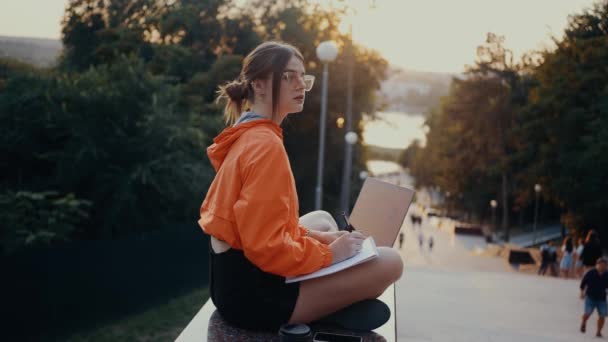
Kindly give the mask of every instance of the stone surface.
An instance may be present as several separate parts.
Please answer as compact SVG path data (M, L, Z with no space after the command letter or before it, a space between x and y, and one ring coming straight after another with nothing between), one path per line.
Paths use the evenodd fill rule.
M424 220L421 228L413 228L408 217L403 228L405 235L404 245L400 251L406 266L404 276L396 283L396 328L398 341L447 341L451 342L502 341L532 342L559 341L599 341L595 336L596 313L589 321L586 335L581 334L578 330L584 302L578 298L578 280L536 276L532 274L536 266L515 269L506 262L506 255L495 245L487 245L483 238L470 236L456 236L453 232L453 224L439 219ZM207 327L214 309L208 302L179 337L178 341L206 341L208 331L210 337L215 336L213 324ZM427 240L431 235L434 240L434 248L430 252ZM421 249L418 244L418 237L421 232L425 243ZM395 327L393 322L390 327L382 327L387 331L394 331ZM230 341L240 341L234 334ZM207 321L200 320L207 316Z
M268 332L258 332L237 328L226 323L218 312L214 311L209 320L207 339L210 342L233 342L279 342L279 338L276 333ZM362 342L387 342L385 338L374 332L359 333L336 328L330 326L312 325L313 336L315 332L327 332L339 334L352 335L357 336L362 338Z
M182 342L208 341L212 342L229 341L255 342L260 341L278 341L278 335L271 332L263 332L246 330L231 326L225 322L217 311L211 300L208 300L178 337L175 341ZM317 324L310 327L313 331L331 332L349 335L354 335L362 337L364 342L390 342L395 341L396 332L395 323L395 286L390 286L382 295L379 299L385 302L391 309L393 315L389 321L381 327L371 332L355 332Z
M553 278L520 273L513 269L502 256L497 257L485 252L486 243L482 238L454 236L448 221L424 220L421 230L426 243L429 236L433 236L435 243L433 250L429 252L428 243L421 249L418 245L418 236L420 229L411 227L407 219L403 229L406 235L406 240L401 252L406 264L406 270L403 277L397 284L397 341L516 341L520 342L567 341L597 341L595 334L596 314L588 321L587 332L584 336L578 330L584 302L578 298L578 280Z

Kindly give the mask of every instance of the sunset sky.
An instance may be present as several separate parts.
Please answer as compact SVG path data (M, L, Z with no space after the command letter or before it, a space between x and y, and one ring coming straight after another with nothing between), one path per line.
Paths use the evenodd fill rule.
M519 56L523 52L551 45L550 35L561 36L569 14L577 13L593 4L594 0L462 0L456 1L442 0L376 0L374 9L369 8L370 0L351 0L351 4L358 9L358 15L352 19L354 39L364 45L377 50L393 64L408 69L429 71L460 72L465 64L470 64L474 58L476 46L482 42L486 32L490 31L506 36L506 44ZM0 4L0 35L29 37L60 38L60 22L67 0L2 0ZM331 3L329 0L313 0L322 3Z

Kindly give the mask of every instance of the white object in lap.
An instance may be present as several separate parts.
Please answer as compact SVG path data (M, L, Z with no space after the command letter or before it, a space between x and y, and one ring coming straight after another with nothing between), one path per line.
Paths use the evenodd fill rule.
M211 244L213 251L217 254L219 254L225 252L231 248L227 243L216 238L212 236L211 237Z

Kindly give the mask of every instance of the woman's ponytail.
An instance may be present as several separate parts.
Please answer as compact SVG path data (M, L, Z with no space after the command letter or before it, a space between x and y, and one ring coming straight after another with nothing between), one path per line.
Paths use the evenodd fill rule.
M235 123L241 115L244 105L248 101L251 94L249 82L241 80L235 80L219 87L217 101L227 100L224 111L224 118L226 123L231 125Z

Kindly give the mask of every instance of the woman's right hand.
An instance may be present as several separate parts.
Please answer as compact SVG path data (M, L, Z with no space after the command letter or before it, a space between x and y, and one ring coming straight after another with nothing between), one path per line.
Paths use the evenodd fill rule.
M363 241L365 240L366 236L359 232L353 232L342 235L335 240L329 245L333 255L332 264L342 261L349 258L353 256L361 250Z

